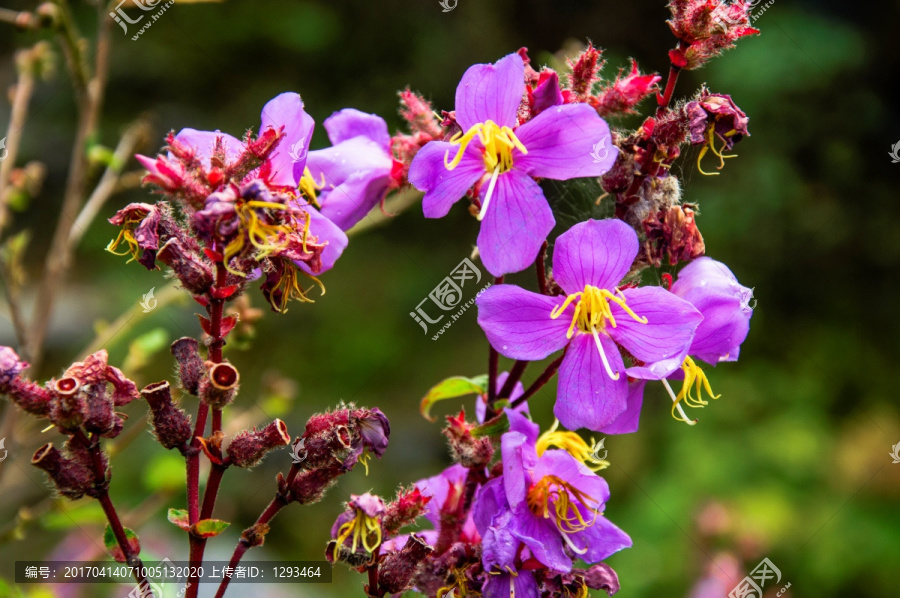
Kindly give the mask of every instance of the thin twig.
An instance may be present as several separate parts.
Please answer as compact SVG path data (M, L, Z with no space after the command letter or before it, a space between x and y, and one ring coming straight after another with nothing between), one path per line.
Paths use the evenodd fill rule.
M25 126L30 100L33 94L35 83L33 60L27 54L34 50L26 50L16 56L19 65L18 76L11 108L10 121L5 138L6 142L6 156L0 164L0 238L8 222L9 207L8 202L8 190L11 174L15 165Z

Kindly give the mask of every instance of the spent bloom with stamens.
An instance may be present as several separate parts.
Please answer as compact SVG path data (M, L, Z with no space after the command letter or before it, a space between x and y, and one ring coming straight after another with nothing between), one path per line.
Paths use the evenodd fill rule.
M612 148L599 162L590 154L597 143L613 148L608 127L589 105L569 104L549 107L528 122L519 126L517 116L525 91L525 66L520 54L511 54L494 64L477 64L467 70L457 88L455 119L463 130L448 141L432 141L419 151L410 168L409 182L425 193L423 208L426 218L444 217L452 205L474 187L480 199L479 219L482 223L477 243L485 267L496 276L525 269L532 263L555 221L544 194L534 177L564 180L580 177L596 177L605 173L615 161L617 152Z
M606 433L628 433L637 431L643 396L644 380L662 380L673 402L672 413L677 420L692 424L697 421L689 419L682 406L701 407L706 405L703 395L718 399L705 373L695 360L701 360L713 366L720 362L737 361L741 345L747 337L753 309L749 304L754 292L739 283L733 273L722 263L706 257L695 260L682 269L671 289L673 294L689 302L704 316L697 328L686 354L629 368L628 376L638 380L630 388L627 410L602 431ZM675 393L668 381L682 381L680 391Z
M368 562L383 542L383 531L381 521L385 511L385 505L381 497L368 493L361 495L352 495L346 509L336 520L331 531L332 542L327 545L326 556L330 562L342 561L352 566L360 566Z
M562 425L571 430L582 428L600 430L625 410L628 387L620 346L637 359L646 362L657 361L684 354L702 317L690 303L659 287L617 288L638 254L638 239L633 229L619 220L590 220L576 225L557 239L553 257L553 278L566 295L553 297L537 294L512 285L497 285L482 293L476 301L479 309L478 321L495 350L511 359L538 360L566 347L566 352L560 368L557 398L554 412Z
M600 562L619 550L631 546L631 539L602 515L609 496L609 488L604 480L563 450L548 450L539 456L537 450L539 427L520 414L507 410L511 430L502 435L503 475L484 486L475 507L475 522L483 538L484 564L486 569L507 573L515 566L514 559L521 543L543 565L559 572L569 572L572 568L572 554L589 563Z

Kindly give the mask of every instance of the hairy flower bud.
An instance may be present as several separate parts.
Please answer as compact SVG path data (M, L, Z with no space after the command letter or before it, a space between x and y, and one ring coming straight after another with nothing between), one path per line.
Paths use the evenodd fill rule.
M643 225L647 239L644 244L645 259L652 265L658 267L662 264L663 256L667 256L669 264L675 265L682 261L689 261L705 254L705 246L702 235L696 225L694 210L686 204L682 206L674 206L651 214L644 220Z
M20 408L29 413L42 417L48 416L51 408L52 395L48 390L29 380L20 376L21 372L30 365L26 362L21 360L12 348L3 345L0 349L0 393L5 395Z
M393 536L402 528L412 524L424 513L427 505L432 497L424 494L417 486L407 490L401 489L398 493L397 499L387 505L383 520L383 526L388 536Z
M247 468L256 466L265 456L268 452L290 443L291 438L283 421L277 419L261 430L244 431L239 433L230 444L227 450L228 456L232 464L238 467Z
M177 448L183 453L187 450L192 438L192 430L190 417L176 405L171 395L170 387L168 381L164 381L146 386L140 393L150 406L150 423L157 439L164 448L169 449Z
M401 550L388 554L380 566L379 577L379 589L387 594L399 594L411 588L413 578L421 562L435 550L420 537L416 535L410 535L405 545Z
M206 370L203 359L200 355L198 341L190 337L182 337L174 342L171 346L171 351L175 358L178 365L178 374L182 388L190 394L197 396L199 383Z
M107 391L105 384L86 384L81 387L79 391L83 398L84 412L84 426L86 431L109 437L116 434L117 422L119 418L114 411L114 404L112 398Z
M447 416L448 425L442 430L448 440L452 459L467 468L482 468L491 462L494 452L490 438L486 437L479 438L472 435L474 425L465 421L465 412L461 411L457 417Z
M52 444L48 443L37 450L32 459L32 465L45 471L58 490L60 494L75 501L91 491L95 482L93 475L90 469L82 464L63 456Z
M172 269L179 281L186 290L196 295L201 295L207 292L213 283L213 277L212 270L209 265L203 262L197 254L187 250L178 239L172 238L158 250L157 259Z
M201 399L212 407L220 409L232 402L237 394L240 376L238 370L228 362L214 364L207 361L207 375L201 378L198 388L198 392Z

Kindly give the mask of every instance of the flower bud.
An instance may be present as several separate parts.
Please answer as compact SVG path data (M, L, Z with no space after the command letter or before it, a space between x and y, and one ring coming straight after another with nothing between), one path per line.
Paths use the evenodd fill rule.
M401 593L411 588L413 579L420 563L435 550L417 535L410 535L405 545L401 550L388 554L380 566L379 575L379 590L392 595Z
M332 467L303 471L296 475L288 490L290 499L302 505L309 505L321 501L328 489L336 483L338 477L346 472L339 464Z
M79 381L73 377L68 376L55 380L51 380L49 384L57 398L52 404L49 416L52 422L64 430L72 430L80 426L83 421L83 414L86 409L82 396L79 392L81 385Z
M209 362L205 365L208 369L207 375L201 378L198 388L198 392L201 399L212 407L220 409L232 402L238 391L239 373L235 367L227 362L215 364Z
M494 450L489 437L476 437L471 433L475 426L465 421L465 412L461 411L457 417L447 416L448 425L443 430L444 435L448 438L451 456L454 460L467 468L482 468L489 464L493 458Z
M62 455L52 444L48 443L37 450L32 459L32 464L46 472L58 490L60 494L75 501L91 491L94 486L95 481L91 470L83 465Z
M211 268L199 258L197 254L187 251L178 239L172 238L161 247L157 255L158 260L171 268L181 284L186 290L196 295L201 295L207 292L213 283L213 276Z
M199 351L199 344L196 339L189 337L182 337L174 342L171 346L171 351L175 358L178 366L178 373L180 382L183 389L192 395L197 396L199 383L205 372L205 366Z
M48 390L29 380L20 376L21 372L30 365L26 362L21 360L14 350L3 345L0 349L0 394L4 394L22 410L40 417L47 417L50 412L52 395Z
M165 380L148 386L141 390L141 394L148 404L150 409L150 422L157 439L164 448L169 449L177 448L183 453L187 450L192 438L192 430L190 417L176 405L171 395L169 383Z
M227 452L232 464L238 467L247 468L256 466L266 455L270 451L290 443L291 438L283 421L277 419L261 430L244 431L239 433L228 447Z
M86 431L106 436L115 432L116 422L119 418L115 413L113 400L106 390L105 384L88 384L81 387L79 392L82 396L82 403L84 407L84 426Z
M426 506L432 497L424 495L418 487L414 487L408 490L401 489L396 500L387 505L383 521L383 526L388 536L393 536L402 528L414 523L416 519L424 513Z

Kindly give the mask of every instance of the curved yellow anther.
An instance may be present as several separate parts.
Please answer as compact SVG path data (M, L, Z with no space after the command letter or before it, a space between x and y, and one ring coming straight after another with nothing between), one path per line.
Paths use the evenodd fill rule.
M488 120L483 123L477 123L464 133L459 133L449 140L451 144L460 146L452 161L448 162L449 156L449 149L445 156L444 161L446 169L453 170L458 166L470 142L477 136L483 145L483 158L486 170L491 172L499 168L500 174L512 169L513 163L512 151L517 148L522 154L527 154L527 150L510 127L497 125L494 121Z
M712 151L715 156L719 158L719 165L716 170L721 170L725 165L724 160L728 158L733 158L738 156L735 154L727 155L722 153L725 147L724 141L721 151L715 147L715 123L710 123L707 128L706 133L706 142L699 153L697 161L697 166L700 173L707 176L712 176L720 174L719 172L712 173L704 171L701 165L702 160L708 151ZM736 130L731 130L723 136L730 137L738 133Z
M639 316L628 306L626 298L620 290L616 289L615 294L606 289L601 289L587 284L583 291L569 295L564 302L551 311L551 319L558 319L571 304L575 302L575 309L570 326L567 332L567 338L572 338L576 325L583 333L588 333L605 328L607 321L615 329L616 321L611 309L610 302L617 304L622 309L633 319L639 323L644 324L648 322L647 318Z
M333 554L335 560L337 560L340 549L348 539L351 539L351 552L355 553L360 545L368 553L373 553L382 544L382 533L381 524L378 518L369 516L361 509L357 508L354 517L339 527Z
M298 190L311 204L318 208L321 207L317 199L318 191L320 191L326 186L325 173L321 172L320 182L317 182L312 175L308 166L304 168L303 174L298 184Z
M685 377L680 391L676 396L671 390L666 381L664 381L673 399L672 416L677 420L693 425L697 421L688 419L681 405L696 408L706 406L709 402L702 399L704 392L713 399L718 399L721 395L714 394L709 381L704 371L688 356L684 360L682 367ZM696 396L693 395L696 390Z
M527 493L526 500L530 510L536 517L551 518L550 508L552 502L554 519L555 526L564 534L568 534L580 532L592 526L600 514L600 503L590 496L576 488L571 484L554 475L547 475L530 487ZM593 514L593 519L589 522L584 519L579 504L590 510ZM596 505L592 508L588 502L592 502Z
M603 448L604 439L596 443L592 437L590 445L579 435L573 431L558 430L559 421L555 420L553 426L539 437L536 444L537 455L541 456L549 447L556 447L567 452L594 472L604 469L609 466L609 462L598 455Z

